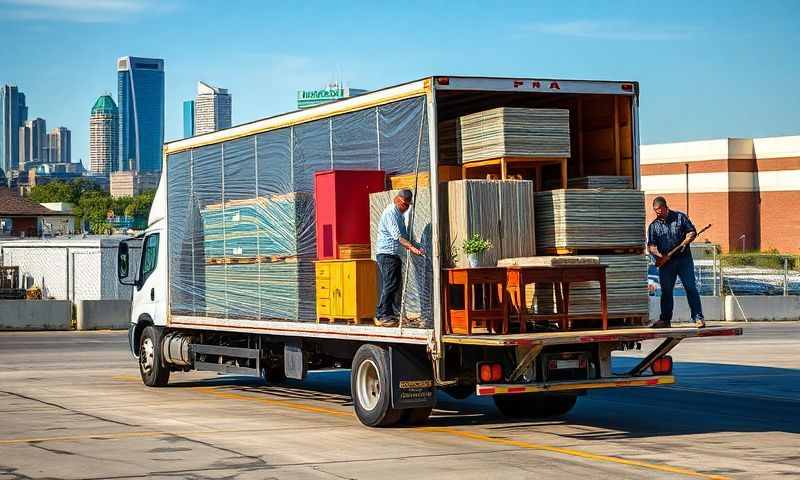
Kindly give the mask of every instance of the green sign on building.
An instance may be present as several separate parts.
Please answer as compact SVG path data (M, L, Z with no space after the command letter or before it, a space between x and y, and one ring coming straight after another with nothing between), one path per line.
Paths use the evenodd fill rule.
M359 95L367 92L367 90L359 89L352 89L348 87L344 87L334 84L326 88L315 90L299 90L297 93L297 109L304 109L350 97Z

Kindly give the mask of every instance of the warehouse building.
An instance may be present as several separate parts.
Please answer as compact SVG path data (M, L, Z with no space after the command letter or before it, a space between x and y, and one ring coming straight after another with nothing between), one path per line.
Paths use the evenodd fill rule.
M701 238L721 245L723 251L743 251L776 249L784 253L800 253L800 225L796 220L794 207L800 203L800 135L764 138L732 138L641 146L641 162L642 188L645 192L648 206L657 195L663 195L673 209L688 212L695 225L714 225ZM654 219L654 213L648 207L648 223Z

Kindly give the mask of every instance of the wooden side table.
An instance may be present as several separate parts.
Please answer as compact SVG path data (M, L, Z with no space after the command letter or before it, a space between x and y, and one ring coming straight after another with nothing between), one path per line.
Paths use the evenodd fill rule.
M481 267L479 268L456 268L444 269L446 282L443 295L443 300L445 309L446 329L448 333L472 335L473 327L483 326L493 333L500 333L504 334L508 332L508 304L506 296L507 284L507 276L505 267ZM463 309L453 305L451 287L458 286L463 287L464 302ZM473 290L478 286L481 291L488 294L482 296L483 304L481 309L476 307L477 302Z
M603 331L608 328L607 290L606 283L606 265L598 264L583 264L579 265L545 266L507 266L507 285L510 299L520 325L520 332L525 334L527 321L543 321L556 320L562 330L568 330L570 321L569 314L569 303L570 285L575 282L598 281L600 285L600 303L602 326ZM557 313L551 314L532 314L527 312L526 286L534 283L553 283L556 296Z

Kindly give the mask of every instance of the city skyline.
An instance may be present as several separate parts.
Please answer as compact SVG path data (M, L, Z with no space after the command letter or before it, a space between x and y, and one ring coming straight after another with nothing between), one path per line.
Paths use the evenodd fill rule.
M227 89L214 86L202 81L198 81L197 86L197 95L193 104L194 116L193 129L194 135L204 134L231 127L232 107L232 99Z
M193 98L197 79L208 79L236 93L235 125L296 109L297 89L316 89L336 80L372 90L433 74L634 80L641 83L641 143L659 143L710 138L797 135L800 97L793 94L800 67L793 59L793 45L800 41L797 3L770 1L764 7L742 1L727 2L726 8L686 1L663 5L632 2L573 2L565 6L513 4L488 11L477 4L465 4L445 22L437 20L444 7L434 5L431 12L395 5L367 14L364 8L349 2L323 16L309 15L309 6L292 5L262 13L246 1L220 9L208 4L168 0L136 9L142 2L130 0L130 9L110 7L94 14L70 5L39 7L33 2L2 3L7 16L0 16L0 39L9 45L14 38L30 38L27 48L0 51L3 68L0 84L17 84L43 119L73 129L73 155L88 164L88 128L84 114L100 93L116 90L115 58L126 55L163 58L167 64L165 87L165 141L182 138L182 101ZM59 37L60 49L47 48L47 37ZM18 4L27 4L26 16L13 16ZM202 29L195 28L196 22L210 18L216 19Z

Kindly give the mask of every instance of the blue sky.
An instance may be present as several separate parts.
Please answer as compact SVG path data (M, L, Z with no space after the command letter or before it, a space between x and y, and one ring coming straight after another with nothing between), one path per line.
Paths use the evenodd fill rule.
M163 0L0 0L0 83L16 83L27 95L30 115L46 118L49 128L62 125L73 130L73 159L88 159L88 114L97 96L110 91L116 99L116 57L128 55L165 58L166 82L166 139L181 137L181 101L193 97L197 79L229 89L233 97L233 122L242 123L295 108L296 89L319 87L339 78L354 87L374 89L434 74L636 80L641 83L642 143L654 143L709 138L800 134L800 1L669 1L508 2L497 8L489 2L352 2L304 2Z

